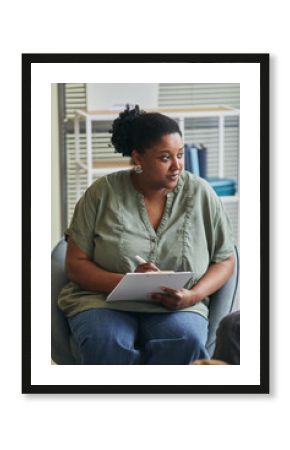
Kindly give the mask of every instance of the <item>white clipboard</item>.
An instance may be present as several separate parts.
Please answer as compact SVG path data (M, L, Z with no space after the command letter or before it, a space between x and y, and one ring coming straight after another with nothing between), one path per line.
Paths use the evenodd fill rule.
M108 296L105 301L109 302L123 300L151 300L150 294L154 292L165 293L160 289L162 286L174 289L178 289L183 288L188 281L192 278L193 274L192 272L170 272L166 273L158 272L149 272L145 273L127 273Z

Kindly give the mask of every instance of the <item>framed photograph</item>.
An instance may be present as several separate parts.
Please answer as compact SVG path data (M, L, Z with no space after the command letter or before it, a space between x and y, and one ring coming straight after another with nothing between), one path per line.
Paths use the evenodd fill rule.
M22 281L22 393L163 394L184 394L269 393L269 54L22 54L22 61ZM84 363L72 334L68 310L77 315L79 309L60 309L57 298L67 281L65 267L66 242L63 237L73 215L75 205L87 188L97 179L119 170L132 171L132 153L124 156L115 153L110 140L112 123L123 110L137 110L136 105L147 112L164 114L178 124L184 152L182 156L185 170L210 185L219 198L219 203L230 220L235 248L235 269L228 285L221 287L200 305L197 316L203 316L206 307L208 328L206 342L206 353L192 363L175 362L169 357L161 362L149 363L142 359L136 363ZM239 344L235 361L217 356L217 334L223 320L234 312L240 317ZM226 349L230 347L231 334L224 343ZM171 183L179 175L171 174Z

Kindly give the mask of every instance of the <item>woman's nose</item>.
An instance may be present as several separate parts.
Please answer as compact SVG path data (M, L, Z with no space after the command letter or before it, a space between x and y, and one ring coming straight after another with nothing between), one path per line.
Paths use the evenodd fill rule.
M182 166L182 160L178 158L174 158L172 159L171 170L180 170L180 169Z

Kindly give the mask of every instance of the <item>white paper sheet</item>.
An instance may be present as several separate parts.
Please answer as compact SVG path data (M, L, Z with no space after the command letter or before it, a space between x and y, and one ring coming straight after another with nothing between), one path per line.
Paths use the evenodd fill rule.
M149 272L145 273L127 273L107 298L106 301L131 300L150 300L150 294L154 292L158 292L162 293L161 287L166 287L174 289L180 289L188 282L193 275L192 272L174 272L170 273L154 272Z

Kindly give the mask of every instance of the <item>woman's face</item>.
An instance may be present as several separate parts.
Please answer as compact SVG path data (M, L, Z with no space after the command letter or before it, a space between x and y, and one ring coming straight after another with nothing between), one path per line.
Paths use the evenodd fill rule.
M179 176L183 169L183 154L184 152L182 139L179 133L165 134L158 142L151 147L145 150L143 154L138 153L135 149L132 153L132 156L136 164L140 164L143 170L142 174L138 174L138 179L142 180L149 187L157 189L161 189L165 188L169 190L173 190L177 184Z

